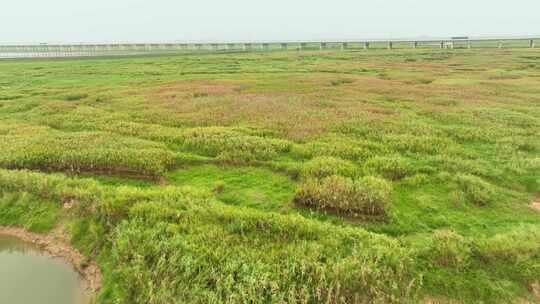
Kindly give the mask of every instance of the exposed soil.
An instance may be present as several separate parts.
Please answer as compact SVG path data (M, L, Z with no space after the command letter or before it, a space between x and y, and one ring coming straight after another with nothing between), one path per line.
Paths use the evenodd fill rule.
M536 198L536 199L532 201L530 207L535 210L540 212L540 198Z
M539 282L535 282L531 284L530 285L530 289L533 294L539 299L540 299L540 280Z
M26 242L32 243L36 245L42 250L43 254L51 257L60 258L71 264L83 278L84 286L89 293L94 294L101 288L101 273L99 268L95 262L90 260L84 256L78 251L69 245L68 237L62 226L60 226L54 229L49 233L45 235L38 234L30 232L22 228L12 227L0 226L0 233L18 238Z

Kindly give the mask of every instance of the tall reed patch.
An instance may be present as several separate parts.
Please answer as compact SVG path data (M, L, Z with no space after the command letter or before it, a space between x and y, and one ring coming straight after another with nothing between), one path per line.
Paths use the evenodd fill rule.
M129 220L121 223L114 233L112 254L114 286L117 292L113 294L113 300L132 303L160 303L172 301L199 303L262 303L312 303L331 302L361 303L365 302L398 303L414 298L421 281L411 273L410 253L397 242L388 238L371 234L359 228L340 228L297 217L286 217L268 214L252 210L227 207L217 203L208 208L186 207L167 201L150 201L135 204L130 210Z
M25 168L49 170L62 170L74 172L89 171L98 171L116 173L123 173L139 175L158 176L165 172L174 162L174 154L168 150L164 145L143 140L118 136L110 133L96 132L59 132L51 129L41 128L29 133L27 128L19 129L15 125L6 134L0 135L0 139L5 145L0 158L0 166L7 168Z

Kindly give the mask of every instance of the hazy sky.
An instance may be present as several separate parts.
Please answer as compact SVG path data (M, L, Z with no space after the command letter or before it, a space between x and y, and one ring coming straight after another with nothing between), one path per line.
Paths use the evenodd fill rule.
M182 41L252 41L384 38L402 38L426 36L443 37L458 35L483 36L488 35L540 35L540 0L332 0L327 1L313 0L87 0L2 0L0 7L0 42L121 42Z

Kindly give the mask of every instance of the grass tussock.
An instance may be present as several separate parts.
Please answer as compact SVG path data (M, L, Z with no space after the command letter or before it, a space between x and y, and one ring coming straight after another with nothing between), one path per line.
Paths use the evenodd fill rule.
M492 185L480 178L476 176L470 175L458 175L454 178L457 184L467 200L479 206L486 206L493 203L495 190L494 190Z
M451 230L436 230L433 235L427 250L424 254L429 255L429 259L433 260L437 266L456 268L462 268L466 267L471 257L471 251L472 251L470 242L458 233Z
M387 214L390 206L390 201L391 185L383 179L372 177L363 177L359 179L354 179L333 175L319 180L315 179L310 179L304 182L299 188L295 197L295 201L299 204L323 210L332 210L349 216L356 217L364 215L371 216L383 216Z
M409 176L413 175L415 170L412 164L404 158L399 156L390 156L388 157L374 157L367 160L364 164L364 171L368 174L375 175L379 175L387 179L392 180L399 180Z

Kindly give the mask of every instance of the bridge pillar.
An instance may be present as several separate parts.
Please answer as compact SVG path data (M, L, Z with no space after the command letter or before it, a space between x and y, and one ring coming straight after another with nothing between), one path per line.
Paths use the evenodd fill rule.
M368 42L364 42L363 46L365 50L366 48L366 50L369 49L370 45L370 43Z
M348 47L348 43L344 42L341 44L341 50L346 50Z
M323 50L327 48L327 43L323 42L321 42L320 45L320 50Z
M389 50L393 49L393 42L389 41L391 42L388 42L388 48Z
M417 43L416 41L412 43L413 50L414 49L416 49L418 45L418 41Z
M286 43L281 43L281 50L287 50L288 48L288 44Z
M532 38L529 42L529 47L531 48L535 48L535 43L533 39Z
M440 44L440 48L443 49L444 47L444 41L441 41Z

